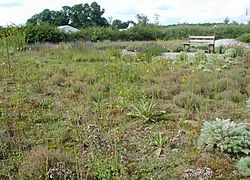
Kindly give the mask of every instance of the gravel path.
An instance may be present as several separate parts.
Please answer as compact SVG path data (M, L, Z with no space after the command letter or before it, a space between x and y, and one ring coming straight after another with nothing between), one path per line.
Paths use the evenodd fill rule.
M242 46L248 48L250 48L250 45L249 44L240 42L234 39L218 39L220 40L216 40L215 43L215 47L224 46Z
M225 47L232 46L242 46L248 48L250 48L250 44L240 42L234 39L220 39L215 41L215 47L219 47L221 46ZM178 54L179 56L179 53L175 52L166 52L164 53L160 56L160 57L168 59L175 59ZM138 54L135 52L127 51L125 48L122 52L123 56L124 55L136 56ZM195 52L189 52L191 53L187 53L189 57L194 57ZM222 54L218 54L219 57L223 57L223 55ZM207 54L207 56L209 56L212 54Z

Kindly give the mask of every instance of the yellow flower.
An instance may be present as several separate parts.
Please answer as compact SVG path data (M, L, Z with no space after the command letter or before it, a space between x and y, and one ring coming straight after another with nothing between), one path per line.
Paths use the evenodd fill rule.
M1 66L6 64L5 63L4 61L0 61L0 64Z

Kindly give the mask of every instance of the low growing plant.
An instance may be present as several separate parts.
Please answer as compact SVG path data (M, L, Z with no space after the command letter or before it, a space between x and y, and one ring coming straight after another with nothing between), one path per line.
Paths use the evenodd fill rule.
M242 175L249 177L250 177L250 156L243 158L241 158L237 163L237 167Z
M177 57L178 60L183 61L187 61L188 60L188 56L187 52L182 52L184 51L180 52L178 56Z
M232 121L229 120L231 119L218 119L218 117L215 121L209 122L205 122L201 130L201 134L199 138L198 143L200 146L204 146L212 148L215 148L228 153L239 154L250 154L250 132L246 130L246 125L242 123L236 123Z
M236 58L237 56L237 54L236 49L232 48L230 48L226 50L224 54L225 58Z
M161 154L166 143L166 139L163 138L161 133L159 132L158 131L157 136L155 142L156 143L154 143L157 148L155 151L156 156L159 157Z
M195 60L198 61L203 61L207 60L207 57L204 51L202 50L198 50L195 54Z
M250 96L246 102L246 107L250 109Z
M166 113L166 111L162 110L158 110L156 107L156 103L153 102L153 98L151 101L147 101L144 99L138 104L131 104L132 110L126 115L133 117L135 117L143 119L144 122L153 121L159 120L160 117Z

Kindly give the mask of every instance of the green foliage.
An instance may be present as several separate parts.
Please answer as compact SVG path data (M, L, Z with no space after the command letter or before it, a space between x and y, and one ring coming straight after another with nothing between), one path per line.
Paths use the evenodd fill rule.
M177 60L183 61L187 61L188 60L188 56L187 52L180 52L178 56L177 55Z
M25 38L25 34L22 30L21 28L13 26L12 28L11 26L6 28L5 28L0 31L0 56L7 56L9 72L11 69L11 55L14 55L15 52L24 50L25 45L26 43Z
M157 44L151 43L153 44L149 44L146 49L145 52L147 54L151 56L158 56L160 55L167 50L166 47L162 46L164 45Z
M159 132L158 131L156 139L154 144L156 145L157 149L155 151L156 156L159 157L161 154L166 143L166 139L162 138L162 134Z
M101 33L103 33L100 29L96 28L94 29L93 30L93 31L91 35L91 41L95 42L100 40L103 38L100 38L104 35Z
M142 14L137 14L136 17L139 25L144 25L148 24L149 19L148 18L148 17Z
M149 24L145 25L140 25L125 31L119 31L118 28L106 27L106 25L95 25L94 27L92 23L88 22L87 24L83 24L80 26L85 26L79 32L67 34L59 33L57 28L51 26L51 23L40 23L40 25L35 25L31 26L28 22L27 29L27 39L29 43L49 41L48 42L74 41L82 40L95 41L93 42L107 40L116 41L120 40L133 41L137 40L141 41L158 40L186 40L189 35L214 35L214 31L212 29L212 25L186 25L162 26L157 26ZM245 33L250 33L249 25L218 25L218 27L216 30L216 39L225 38L236 38L241 35ZM173 52L179 52L184 50L182 44L178 44L171 48ZM81 21L81 23L87 23L82 21ZM95 24L99 22L93 23Z
M242 175L249 177L250 177L250 156L242 158L237 162L237 167Z
M101 159L97 159L95 163L93 164L92 168L91 168L95 175L95 178L99 180L106 179L112 179L119 176L121 169L120 165L117 159L107 160L108 159L99 158Z
M8 40L8 45L10 49L10 51L20 51L24 49L26 43L25 38L25 33L21 27L11 26L2 30L2 33L0 30L0 38L1 36L0 45L0 49L2 48L6 48L6 44Z
M49 43L30 45L31 49L25 52L16 52L11 72L6 69L5 56L0 58L0 179L44 179L48 178L55 179L142 179L146 177L150 179L179 179L182 173L190 163L197 167L208 167L213 169L213 178L228 179L239 179L243 177L235 169L235 157L215 150L212 157L210 151L202 151L194 145L200 131L199 127L201 119L213 119L218 116L233 119L240 119L248 124L249 115L248 110L245 106L250 91L249 64L247 60L241 61L226 70L222 69L224 62L219 60L223 57L219 54L218 59L209 55L206 62L210 63L207 67L214 71L210 74L196 69L200 62L189 63L195 58L190 57L188 62L153 58L152 62L138 62L134 53L120 51L131 44L146 56L148 47L154 51L158 52L158 46L170 50L178 44L182 45L182 41L163 41L159 40L155 42L112 42L108 41L93 43L88 41L54 44ZM82 38L88 39L94 28L86 28L86 34L81 34ZM182 134L177 134L180 127L188 130L184 140ZM173 144L181 144L185 141L185 148L171 149ZM158 121L154 123L142 123L162 119L168 119L172 121ZM140 100L142 92L146 94L148 98ZM110 28L98 28L110 32L114 31ZM171 145L167 146L167 137L171 138ZM128 111L137 120L127 116ZM106 38L106 34L102 33L100 38ZM131 107L131 102L136 108Z
M237 57L237 53L235 48L229 48L228 50L227 48L224 54L225 58L229 58L227 57L232 58L236 58Z
M131 104L131 112L130 112L126 115L133 117L135 117L143 119L144 122L153 121L159 120L160 116L161 118L166 112L167 111L159 110L156 108L156 104L153 102L153 98L151 101L148 101L144 99L143 98L139 104Z
M121 20L117 19L116 19L112 21L112 25L110 25L114 28L120 29L124 29L127 28L130 22L129 21L127 22L122 22Z
M199 145L204 146L206 146L212 148L216 148L220 150L228 153L239 154L249 154L250 152L250 132L246 130L246 125L242 123L237 123L233 122L228 119L227 120L223 119L216 119L216 121L209 122L205 122L201 130L201 133L198 141Z
M247 43L250 43L250 33L245 33L247 34L243 34L237 38L239 41Z
M43 23L39 25L27 25L25 29L26 35L26 39L28 43L46 42L50 42L57 43L62 41L65 39L65 35L64 33L59 31L60 30L56 28L46 23Z
M199 62L204 61L208 58L207 57L204 51L200 50L198 50L195 54L195 60Z
M177 44L175 45L171 48L172 53L173 52L183 52L181 51L185 52L187 50L185 50L183 45L181 44Z
M246 101L246 107L250 109L250 96Z
M198 111L200 109L201 105L201 98L197 95L193 93L189 92L181 92L181 93L173 97L173 101L179 106L188 110L194 111Z
M48 9L43 10L41 13L33 15L30 19L27 20L27 23L30 24L37 25L41 23L47 23L54 26L70 25L74 27L79 28L91 26L107 26L108 24L107 20L103 17L101 16L104 14L105 10L100 7L96 2L93 2L89 5L88 3L82 4L77 4L71 7L67 6L63 6L61 10L59 11L51 11Z

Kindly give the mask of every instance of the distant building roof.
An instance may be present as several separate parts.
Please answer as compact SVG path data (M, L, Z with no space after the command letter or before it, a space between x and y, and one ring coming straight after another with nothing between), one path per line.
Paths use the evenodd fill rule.
M80 31L79 29L72 27L68 25L63 25L65 26L60 26L58 27L60 31L67 33L77 32Z

